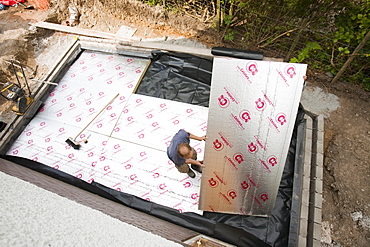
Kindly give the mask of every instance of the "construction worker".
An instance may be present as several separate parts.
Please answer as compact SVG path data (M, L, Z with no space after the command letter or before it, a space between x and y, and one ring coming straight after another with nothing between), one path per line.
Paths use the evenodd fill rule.
M182 129L176 133L172 139L170 144L167 149L167 154L169 159L173 162L180 173L187 173L192 179L196 176L192 169L193 169L201 173L204 166L202 161L197 161L197 154L195 150L189 144L191 139L202 141L206 141L206 136L199 137L192 134ZM191 164L191 170L189 164Z

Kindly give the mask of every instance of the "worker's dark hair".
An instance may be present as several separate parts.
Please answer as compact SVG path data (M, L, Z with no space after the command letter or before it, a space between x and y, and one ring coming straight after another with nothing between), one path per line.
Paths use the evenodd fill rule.
M178 145L177 152L180 157L183 157L187 155L182 155L180 152L181 147L186 147L186 149L187 147L189 154L192 149L191 146L187 143L181 143Z

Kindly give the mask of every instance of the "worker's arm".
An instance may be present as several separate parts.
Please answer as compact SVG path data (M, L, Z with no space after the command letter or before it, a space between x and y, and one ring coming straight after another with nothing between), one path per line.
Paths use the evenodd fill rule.
M189 135L189 138L192 139L200 141L205 141L207 139L206 135L205 135L201 137L194 135L189 132L188 131Z
M199 165L197 166L206 167L203 165L203 161L200 161L196 160L189 158L191 159L186 159L186 162L185 163L190 164Z

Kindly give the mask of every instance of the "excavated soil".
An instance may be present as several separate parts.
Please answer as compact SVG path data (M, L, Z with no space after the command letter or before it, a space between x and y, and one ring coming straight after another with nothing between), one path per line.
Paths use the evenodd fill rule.
M357 86L339 82L334 85L330 84L330 78L325 75L308 71L307 89L320 88L327 97L327 104L334 100L328 96L335 95L340 106L331 112L327 112L325 120L323 211L323 233L322 242L324 246L369 246L370 240L370 110L369 98L370 94ZM180 36L193 39L210 47L223 45L217 33L211 28L211 24L205 24L200 20L185 16L167 12L158 7L149 7L138 2L128 0L124 1L113 1L106 5L104 1L73 1L81 4L76 5L80 13L80 20L78 27L114 33L123 25L137 28L135 35L144 38L152 38L165 36L172 37ZM0 12L0 61L1 65L0 82L1 88L5 82L15 80L12 69L7 61L14 58L24 64L27 70L25 75L30 78L41 78L56 61L44 62L40 63L39 55L47 52L49 46L58 46L65 35L48 30L34 28L30 24L36 21L47 21L64 24L69 20L68 1L54 1L54 5L46 12L24 8L20 6L11 8ZM1 121L9 122L15 115L11 110L13 103L0 97ZM31 81L31 90L38 85ZM47 58L53 61L53 56Z

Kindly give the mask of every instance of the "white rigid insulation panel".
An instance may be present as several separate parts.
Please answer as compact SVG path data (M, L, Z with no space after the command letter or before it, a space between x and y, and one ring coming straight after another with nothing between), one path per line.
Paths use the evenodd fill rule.
M207 131L207 138L204 159L205 169L203 170L199 206L200 210L217 212L263 216L271 215L275 202L290 143L304 82L307 65L276 62L256 61L218 57L214 59L210 102Z
M36 161L67 173L90 183L94 181L116 190L131 194L143 199L185 212L201 213L198 208L200 185L200 174L193 180L188 175L179 173L172 162L167 158L166 150L172 138L181 128L200 136L206 135L208 108L152 97L134 94L132 92L139 80L149 60L104 53L84 51L70 67L55 89L50 94L40 112L34 117L8 151L8 155L18 156ZM204 142L191 140L191 144L196 149L199 158L203 160ZM76 141L81 144L80 150L75 150L64 141L71 136L73 140L77 136ZM77 134L88 126L80 135ZM105 107L113 99L112 103ZM82 142L87 139L87 143Z

